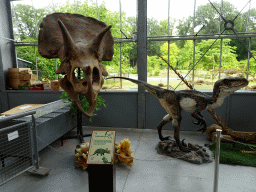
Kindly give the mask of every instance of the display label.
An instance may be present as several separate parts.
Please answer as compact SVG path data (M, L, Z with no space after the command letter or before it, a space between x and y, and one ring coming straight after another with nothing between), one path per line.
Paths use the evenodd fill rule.
M26 109L32 107L31 105L25 105L27 106L23 106L18 109L23 109L21 110Z
M112 164L114 163L115 147L115 135L116 135L115 131L93 131L90 144L88 157L87 162L87 164Z
M8 138L8 142L9 141L13 140L19 137L18 131L14 131L14 132L7 134Z

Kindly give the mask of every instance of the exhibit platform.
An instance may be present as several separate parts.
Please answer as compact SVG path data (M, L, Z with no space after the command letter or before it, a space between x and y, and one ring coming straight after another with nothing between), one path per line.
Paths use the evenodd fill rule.
M116 131L116 142L118 143L126 137L131 141L131 146L135 157L132 168L121 163L116 165L116 192L164 192L168 191L177 192L209 192L213 191L214 177L214 162L198 165L179 160L166 156L160 155L156 152L155 147L159 141L157 130L148 129L112 128L105 129ZM47 177L34 176L28 173L25 173L17 177L0 187L0 191L9 192L26 192L30 191L43 192L51 192L55 191L68 192L80 192L89 191L88 180L88 172L74 166L75 160L75 154L74 150L79 143L78 139L64 140L64 146L61 146L61 141L57 140L49 146L45 148L39 153L40 159L40 166L49 168L51 171ZM219 169L219 192L230 192L242 191L250 192L255 191L256 187L256 167L226 165L220 164ZM195 131L181 131L181 139L185 139L185 142L202 145L212 143L206 139L206 135ZM83 132L87 134L94 130L105 130L101 127L83 127ZM167 136L171 135L173 138L173 131L167 130L163 130L163 135ZM76 135L76 128L68 134ZM84 137L85 142L90 142L90 137ZM100 181L94 181L99 183L100 186Z

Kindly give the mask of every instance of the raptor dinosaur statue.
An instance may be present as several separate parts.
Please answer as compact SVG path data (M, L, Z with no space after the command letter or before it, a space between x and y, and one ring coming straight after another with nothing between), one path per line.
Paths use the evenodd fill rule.
M167 123L171 121L174 129L174 137L181 151L186 152L190 152L190 151L183 142L180 142L180 125L182 117L181 116L181 111L191 112L191 116L198 121L193 123L204 127L197 131L206 131L206 122L202 116L201 111L208 109L213 109L221 106L225 98L232 93L248 85L248 80L244 78L238 77L229 77L216 81L214 85L213 91L213 95L210 96L199 91L193 90L177 90L179 91L164 89L147 83L142 81L123 77L110 77L107 79L114 78L119 78L128 80L139 85L145 89L159 100L162 106L166 111L168 113L163 119L157 127L158 131L159 138L161 141L168 140L171 136L165 137L162 136L162 127Z

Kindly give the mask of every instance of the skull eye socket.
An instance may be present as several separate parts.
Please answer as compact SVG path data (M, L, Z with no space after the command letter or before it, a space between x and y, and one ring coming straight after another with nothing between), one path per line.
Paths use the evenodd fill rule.
M82 69L80 68L76 68L74 71L75 75L76 78L79 79L79 69L80 69L80 79L85 79L85 75Z
M99 72L98 68L94 67L93 70L93 75L92 73L93 77L93 82L99 82L100 79Z

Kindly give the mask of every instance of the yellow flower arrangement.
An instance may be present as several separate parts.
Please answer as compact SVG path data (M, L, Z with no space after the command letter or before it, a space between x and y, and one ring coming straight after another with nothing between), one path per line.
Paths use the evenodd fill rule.
M131 154L135 151L131 151L130 142L128 139L124 139L122 140L121 140L120 144L115 143L116 151L115 159L115 163L117 163L119 161L124 163L129 166L132 166L133 164L133 160L135 156L131 156ZM76 157L75 166L78 167L82 167L83 171L84 170L88 167L87 162L88 155L89 149L89 144L90 143L86 142L79 145L77 145L75 151L75 159Z
M80 144L82 145L77 145L75 151L75 159L76 157L75 166L78 167L82 167L83 171L84 170L88 167L87 162L89 147L89 143L87 142L85 143Z
M116 154L115 163L119 162L118 161L118 160L124 163L129 166L132 166L133 164L133 160L135 156L131 156L131 152L132 153L135 151L131 151L130 142L128 139L124 139L122 140L121 140L120 144L117 144L116 142Z

